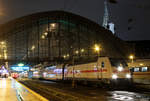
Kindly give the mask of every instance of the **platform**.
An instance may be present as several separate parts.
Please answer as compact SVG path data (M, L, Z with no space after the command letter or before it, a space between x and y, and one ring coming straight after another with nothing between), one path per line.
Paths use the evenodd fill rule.
M0 78L0 101L19 101L17 99L15 85L15 81L10 79L11 78L6 79L4 78Z
M0 78L0 101L48 101L46 100L41 96L37 94L36 93L25 86L21 84L15 80L11 78Z

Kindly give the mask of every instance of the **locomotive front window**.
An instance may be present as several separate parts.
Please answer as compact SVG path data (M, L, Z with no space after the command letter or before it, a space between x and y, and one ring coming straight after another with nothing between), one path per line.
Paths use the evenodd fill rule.
M148 68L146 67L142 67L142 72L147 72L148 70Z
M102 62L101 65L102 68L104 68L104 62Z
M138 68L134 68L134 72L139 72L140 69Z

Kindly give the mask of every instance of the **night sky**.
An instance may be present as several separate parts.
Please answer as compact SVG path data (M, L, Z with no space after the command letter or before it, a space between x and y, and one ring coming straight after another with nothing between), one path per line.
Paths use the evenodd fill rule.
M56 10L63 10L71 12L82 16L90 19L96 22L97 23L102 24L103 17L104 11L104 0L0 0L0 23L4 23L16 18L26 15L38 12ZM109 8L110 20L115 23L116 27L116 32L118 36L124 40L150 40L150 29L149 25L150 21L150 0L116 0L119 1L115 4L111 3L109 3Z

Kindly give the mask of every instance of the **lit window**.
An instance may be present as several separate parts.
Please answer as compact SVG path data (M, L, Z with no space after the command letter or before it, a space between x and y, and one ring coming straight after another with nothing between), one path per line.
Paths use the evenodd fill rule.
M146 67L142 67L142 72L147 72L148 68Z
M139 72L139 68L134 68L134 72Z

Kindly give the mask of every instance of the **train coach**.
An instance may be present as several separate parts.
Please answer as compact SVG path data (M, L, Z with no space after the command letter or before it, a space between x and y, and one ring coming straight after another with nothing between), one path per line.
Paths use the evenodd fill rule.
M150 87L150 66L140 66L138 67L133 67L131 68L133 80L136 84L137 83L142 84L149 85L149 89Z

